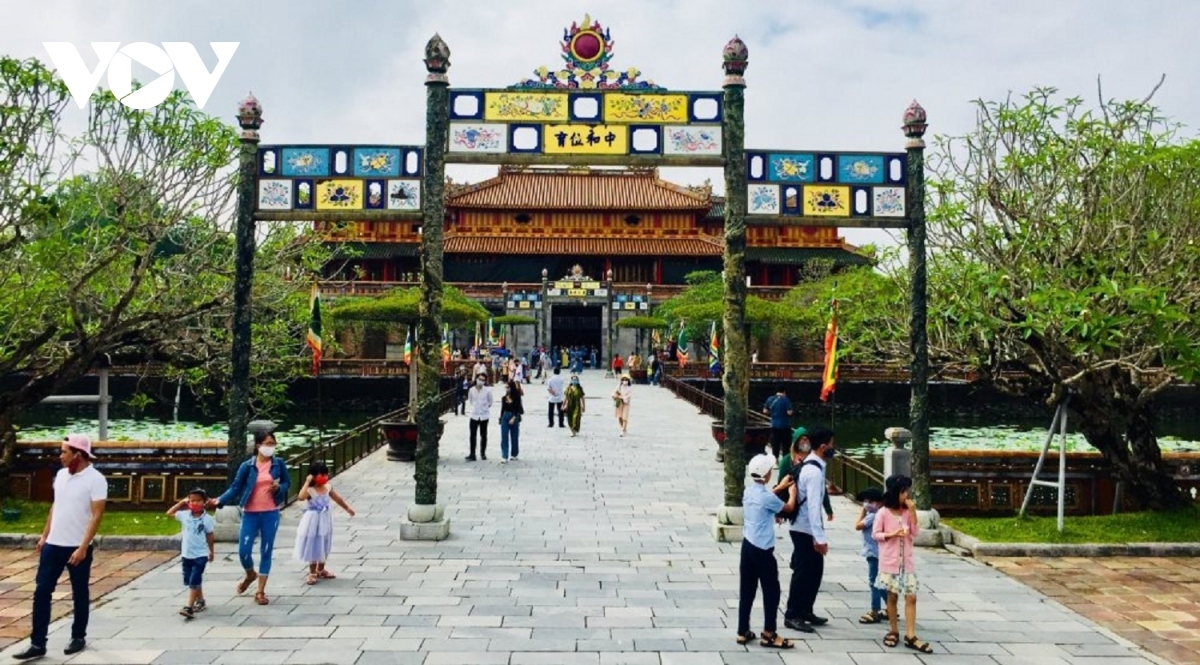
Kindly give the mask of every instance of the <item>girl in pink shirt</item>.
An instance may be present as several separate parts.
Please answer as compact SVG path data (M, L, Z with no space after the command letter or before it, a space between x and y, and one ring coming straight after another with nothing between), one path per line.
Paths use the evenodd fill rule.
M925 653L932 653L932 647L917 637L915 633L918 581L915 573L914 540L919 531L915 506L910 497L912 482L910 478L900 475L893 475L887 479L882 508L877 512L872 531L872 537L879 542L879 570L875 586L888 592L887 603L889 630L884 639L884 646L895 647L899 641L897 604L900 593L905 596L905 647Z

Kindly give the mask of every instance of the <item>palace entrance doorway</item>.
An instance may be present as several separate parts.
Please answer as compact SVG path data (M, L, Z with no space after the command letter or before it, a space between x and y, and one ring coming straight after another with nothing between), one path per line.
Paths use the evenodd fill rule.
M588 349L604 347L602 340L603 332L602 307L594 306L568 305L555 304L551 306L551 325L549 341L551 346L582 346Z

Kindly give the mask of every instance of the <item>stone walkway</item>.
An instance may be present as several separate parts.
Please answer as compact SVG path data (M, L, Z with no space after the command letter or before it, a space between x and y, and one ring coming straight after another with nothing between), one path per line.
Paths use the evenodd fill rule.
M1169 558L1107 557L1103 558L1020 558L988 559L987 563L1055 599L1071 609L1177 665L1200 664L1200 559L1188 557Z
M30 618L38 555L31 549L2 549L0 553L0 636L0 650L28 637L31 630ZM91 576L91 597L94 602L172 558L171 553L163 552L132 551L128 552L97 552ZM55 602L51 608L54 620L66 615L71 609L71 592L64 573L64 582L54 594Z
M980 563L941 552L920 552L918 568L927 587L920 600L919 631L938 651L931 657L881 646L884 628L855 623L868 603L864 568L850 502L839 498L819 610L832 618L818 636L798 639L795 651L783 653L734 644L738 545L714 543L708 532L721 494L722 467L714 462L708 420L663 389L635 386L630 436L618 439L608 396L613 384L594 371L583 378L592 399L579 439L546 427L542 385L529 385L521 461L500 465L497 429L493 419L488 462L465 462L467 418L446 416L439 490L453 524L451 539L441 542L400 542L399 520L413 496L412 465L387 462L382 450L334 481L359 514L354 519L337 512L335 554L329 565L340 578L306 587L300 565L289 558L298 509L286 511L266 607L232 593L240 572L232 546L223 543L205 581L210 609L188 623L176 614L184 596L177 564L165 565L107 597L92 614L89 649L69 661L75 663L251 663L544 664L640 665L948 663L975 664L1103 663L1109 665L1151 662L1139 650L1045 596ZM51 632L51 652L59 661L69 628L60 620ZM776 554L786 563L791 545L782 537Z

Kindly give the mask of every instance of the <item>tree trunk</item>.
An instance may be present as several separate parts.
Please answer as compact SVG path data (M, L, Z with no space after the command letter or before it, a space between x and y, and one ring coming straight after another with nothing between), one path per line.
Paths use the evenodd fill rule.
M6 414L0 414L0 499L9 497L11 493L10 476L15 460L16 431L13 425L12 418Z
M1183 508L1191 503L1190 498L1180 488L1163 460L1154 432L1152 407L1146 406L1132 408L1124 399L1118 405L1110 398L1084 394L1071 397L1073 410L1078 414L1081 431L1090 445L1097 449L1111 466L1116 479L1123 483L1126 494L1138 508L1159 511ZM1124 417L1115 417L1114 414L1130 414Z

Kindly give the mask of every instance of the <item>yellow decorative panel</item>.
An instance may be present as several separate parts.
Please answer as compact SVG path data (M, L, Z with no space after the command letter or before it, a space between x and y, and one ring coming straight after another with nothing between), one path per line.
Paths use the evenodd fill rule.
M360 180L342 179L318 180L316 206L316 210L359 210L363 208L363 190L364 182Z
M606 122L655 123L688 123L688 95L650 94L634 94L606 93L604 97L604 118Z
M622 155L628 153L628 126L561 124L553 124L544 126L543 140L544 154L609 154Z
M847 217L851 216L850 201L850 187L844 186L804 186L803 191L803 215L808 216L822 216Z
M568 120L568 95L563 93L519 92L488 92L485 96L484 119L490 121L502 121L551 122Z

